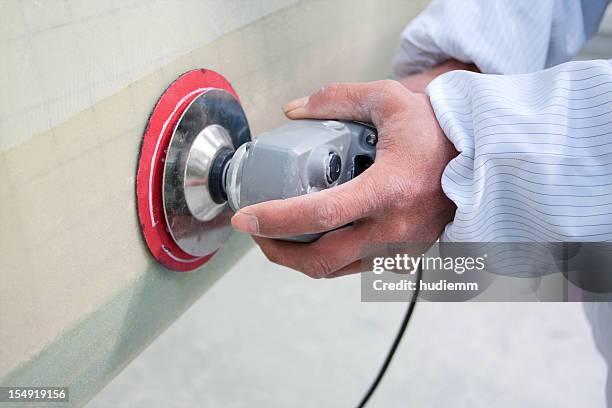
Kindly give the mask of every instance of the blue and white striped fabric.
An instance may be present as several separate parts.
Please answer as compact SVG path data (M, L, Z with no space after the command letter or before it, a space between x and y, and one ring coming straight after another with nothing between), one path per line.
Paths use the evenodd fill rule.
M446 167L442 182L444 191L457 205L456 217L442 235L442 240L483 242L500 241L612 241L612 64L608 61L570 62L545 70L541 69L569 60L596 31L608 0L584 0L450 0L434 2L403 31L401 48L393 61L397 75L419 71L451 57L477 65L482 72L521 75L487 75L458 71L445 74L433 81L426 90L441 126L461 154Z
M464 71L451 72L434 81L427 90L441 127L460 153L447 167L443 175L442 185L446 195L458 205L455 220L446 227L443 239L454 241L535 241L546 242L569 241L612 241L612 63L608 61L569 62L546 70L524 75L481 75Z
M499 74L515 74L532 72L568 61L579 52L589 38L596 33L609 0L437 0L432 2L426 10L414 19L402 33L400 47L393 60L393 69L396 76L401 77L424 70L451 58L467 63L474 63L482 73Z
M432 81L427 90L441 128L461 153L444 170L442 182L443 190L457 205L456 217L445 229L441 240L482 242L503 241L612 241L612 61L568 62L597 30L608 0L448 0L434 2L404 30L400 48L394 59L394 72L399 77L422 71L450 58L474 64L485 74L458 71L445 74ZM612 368L612 303L584 303L597 346ZM612 371L608 368L607 405L612 408Z

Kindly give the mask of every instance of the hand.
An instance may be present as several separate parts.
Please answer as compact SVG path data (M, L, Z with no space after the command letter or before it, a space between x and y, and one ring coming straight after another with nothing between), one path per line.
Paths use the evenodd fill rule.
M468 64L455 60L451 59L430 69L417 74L407 76L399 80L399 82L412 92L420 93L424 93L426 88L432 80L438 76L450 71L457 70L466 70L476 72L478 72L478 68L472 64Z
M270 261L298 270L314 278L338 276L359 271L360 259L373 255L373 247L388 243L434 243L446 224L452 220L455 210L454 204L442 193L441 176L446 165L457 153L440 128L426 95L412 93L396 81L386 80L368 83L340 84L328 86L311 95L291 102L284 107L285 115L291 119L310 118L356 120L373 123L378 130L379 140L374 164L359 176L346 183L326 190L288 199L268 201L243 208L232 217L232 224L237 229L251 234ZM326 231L350 224L352 225L327 233L311 244L292 243L270 239Z

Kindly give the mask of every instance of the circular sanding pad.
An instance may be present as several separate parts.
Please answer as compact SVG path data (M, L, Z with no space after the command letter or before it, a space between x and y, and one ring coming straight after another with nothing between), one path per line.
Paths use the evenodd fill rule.
M169 269L185 272L190 271L202 265L210 259L215 252L202 256L193 256L180 249L168 231L163 206L163 182L164 164L169 143L179 120L186 109L193 100L211 88L225 89L238 100L238 96L228 81L221 75L211 70L200 69L187 72L174 81L161 96L151 114L144 133L138 164L136 183L137 209L144 238L151 253L157 261Z

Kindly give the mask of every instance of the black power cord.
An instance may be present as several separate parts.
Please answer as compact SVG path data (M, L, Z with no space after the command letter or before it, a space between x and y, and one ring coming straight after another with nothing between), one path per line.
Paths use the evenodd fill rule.
M393 342L381 367L374 381L359 403L358 408L364 408L378 386L385 374L392 360L404 334L406 330L414 310L420 290L420 284L422 277L422 268L419 267L416 274L416 280L417 284L399 329Z

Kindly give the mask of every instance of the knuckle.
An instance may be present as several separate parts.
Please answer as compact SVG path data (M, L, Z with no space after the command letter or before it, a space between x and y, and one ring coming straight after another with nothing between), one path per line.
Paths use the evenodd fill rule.
M412 190L409 183L400 176L389 176L388 182L385 195L386 199L387 208L394 210L402 209L409 205L409 203L412 198Z
M350 106L360 106L362 102L362 96L359 91L359 87L354 84L344 83L331 83L318 90L314 99L321 100L333 101L338 104L344 104Z
M352 190L352 194L346 193L350 198L345 202L351 202L350 210L346 206L341 207L347 222L352 221L366 217L385 208L385 203L387 199L385 188L385 177L381 178L381 174L377 173L366 173L359 175L359 179Z
M331 83L316 91L311 97L309 101L309 106L321 109L325 108L325 115L335 115L337 110L344 106L355 106L356 100L356 96L351 86L343 83Z
M334 271L330 262L326 258L319 255L313 255L304 266L304 273L311 277L315 279L320 279L325 277Z
M336 197L333 196L328 199L317 206L316 213L316 224L319 229L327 229L332 228L339 223L342 218L343 214L342 205Z
M279 251L278 251L274 248L267 246L269 247L263 248L262 249L262 250L267 259L271 262L277 264L282 264L283 257L281 255Z
M393 225L392 232L391 236L394 241L398 242L402 242L406 240L406 238L411 236L411 232L414 226L411 222L403 217L400 217Z
M332 98L338 95L342 92L342 83L329 83L324 86L314 93L316 94L312 95L316 98Z
M377 181L371 177L367 176L362 178L362 190L359 194L360 198L360 208L362 208L364 213L367 213L375 210L379 208L384 200L384 196ZM360 176L366 176L364 173Z
M406 102L404 98L409 94L405 87L395 80L385 80L380 82L380 97L378 106L378 110L381 117L389 117L405 111Z
M381 87L386 90L393 93L398 92L403 92L405 89L399 82L391 79L386 79L381 81Z

